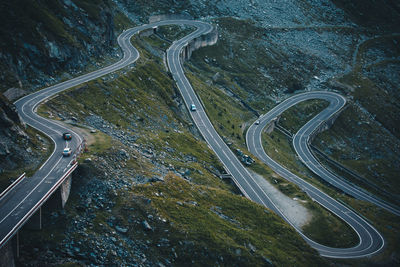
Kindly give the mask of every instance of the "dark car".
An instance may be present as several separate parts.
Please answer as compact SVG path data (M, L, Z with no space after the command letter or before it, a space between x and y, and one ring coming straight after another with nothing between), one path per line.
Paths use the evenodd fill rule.
M63 133L63 139L66 140L71 140L72 138L72 134L68 133Z

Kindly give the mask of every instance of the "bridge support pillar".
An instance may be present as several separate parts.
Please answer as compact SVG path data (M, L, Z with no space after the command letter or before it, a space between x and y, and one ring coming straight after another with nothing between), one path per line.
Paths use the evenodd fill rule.
M72 179L71 177L72 174L68 176L58 188L50 197L45 203L43 206L46 212L50 211L58 210L64 208L65 205L69 197L71 186Z
M70 174L61 185L59 188L61 199L61 205L63 209L68 199L70 194L71 185L72 179Z

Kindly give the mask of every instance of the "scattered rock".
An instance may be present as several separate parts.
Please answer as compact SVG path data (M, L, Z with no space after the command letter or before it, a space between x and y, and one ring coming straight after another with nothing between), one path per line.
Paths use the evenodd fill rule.
M220 76L220 74L218 71L212 78L214 82L216 82Z
M248 243L248 247L249 247L251 253L255 253L256 252L256 248L250 243Z
M267 264L268 264L272 266L273 266L273 265L272 261L268 258L264 256L263 257L263 258Z
M116 226L115 228L118 232L123 233L127 233L128 232L128 228L120 227L121 226Z
M22 89L18 88L10 88L4 92L3 95L11 102L12 102L22 96L26 94L26 91Z
M235 253L237 256L241 256L241 249L239 248L238 247L235 251Z
M142 223L143 226L146 231L151 231L152 229L152 228L149 223L148 223L145 219Z
M164 177L162 176L153 176L150 181L153 182L160 182L158 181L163 182L164 181Z

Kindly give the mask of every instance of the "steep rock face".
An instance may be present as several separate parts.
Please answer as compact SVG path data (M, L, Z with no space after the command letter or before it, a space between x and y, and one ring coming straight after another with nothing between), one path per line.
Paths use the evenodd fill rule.
M21 122L18 114L14 105L11 105L1 94L0 97L0 111L1 109L0 116L0 125L2 130L4 131L11 127L15 124L21 124Z
M4 92L8 87L16 87L31 88L44 86L47 82L51 81L58 71L67 72L73 72L81 69L89 63L91 59L100 57L113 51L116 38L114 19L119 14L110 0L84 0L80 1L68 0L17 0L15 1L1 1L0 6L2 13L0 35L2 41L0 45L0 91Z
M111 0L16 0L14 1L1 1L0 6L2 12L0 32L0 172L0 189L4 188L12 178L24 171L31 171L38 167L40 163L50 151L50 144L48 140L23 124L11 102L25 94L61 80L64 73L76 74L92 63L98 63L104 56L111 55L116 58L116 54L119 50L115 46L117 32L129 22Z
M96 58L112 51L115 38L114 21L114 11L107 0L96 1L92 0L75 1L71 0L18 0L14 1L1 1L0 7L2 11L0 33L0 171L0 190L5 188L11 180L24 171L35 170L49 150L49 144L47 140L23 125L15 108L11 102L25 93L44 86L50 82L54 82L57 72L72 72L82 69L91 58Z
M22 139L28 141L29 139L28 135L25 133L24 128L21 122L18 114L15 108L4 96L0 94L0 161L0 174L3 169L8 169L9 166L16 166L19 161L25 160L24 155L27 155L19 150L23 150L23 146L18 142Z
M42 135L25 125L21 120L14 105L5 97L0 92L0 191L4 190L10 183L14 179L24 172L26 172L27 176L30 176L34 170L38 168L41 163L47 158L52 151L50 141Z

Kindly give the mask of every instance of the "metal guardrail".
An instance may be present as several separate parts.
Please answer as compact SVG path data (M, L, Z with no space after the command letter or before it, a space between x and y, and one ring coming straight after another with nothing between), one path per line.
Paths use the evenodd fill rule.
M4 198L9 192L25 178L25 173L26 175L25 171L23 174L18 177L15 181L2 192L0 194L0 200Z
M78 164L76 160L84 149L86 141L84 139L77 147L74 152L73 160L70 162L71 166L65 173L38 202L32 207L29 211L13 228L0 242L0 248L11 239L14 235L29 219L58 188L73 171L77 168ZM0 194L0 200L4 198L9 192L25 178L25 173L24 173L13 182L9 187Z
M71 173L76 169L78 164L75 162L71 167L61 178L57 183L53 185L49 191L34 205L29 211L13 228L3 239L4 240L0 240L0 248L11 238L12 238L19 228L23 226L28 220L43 204L54 192Z

